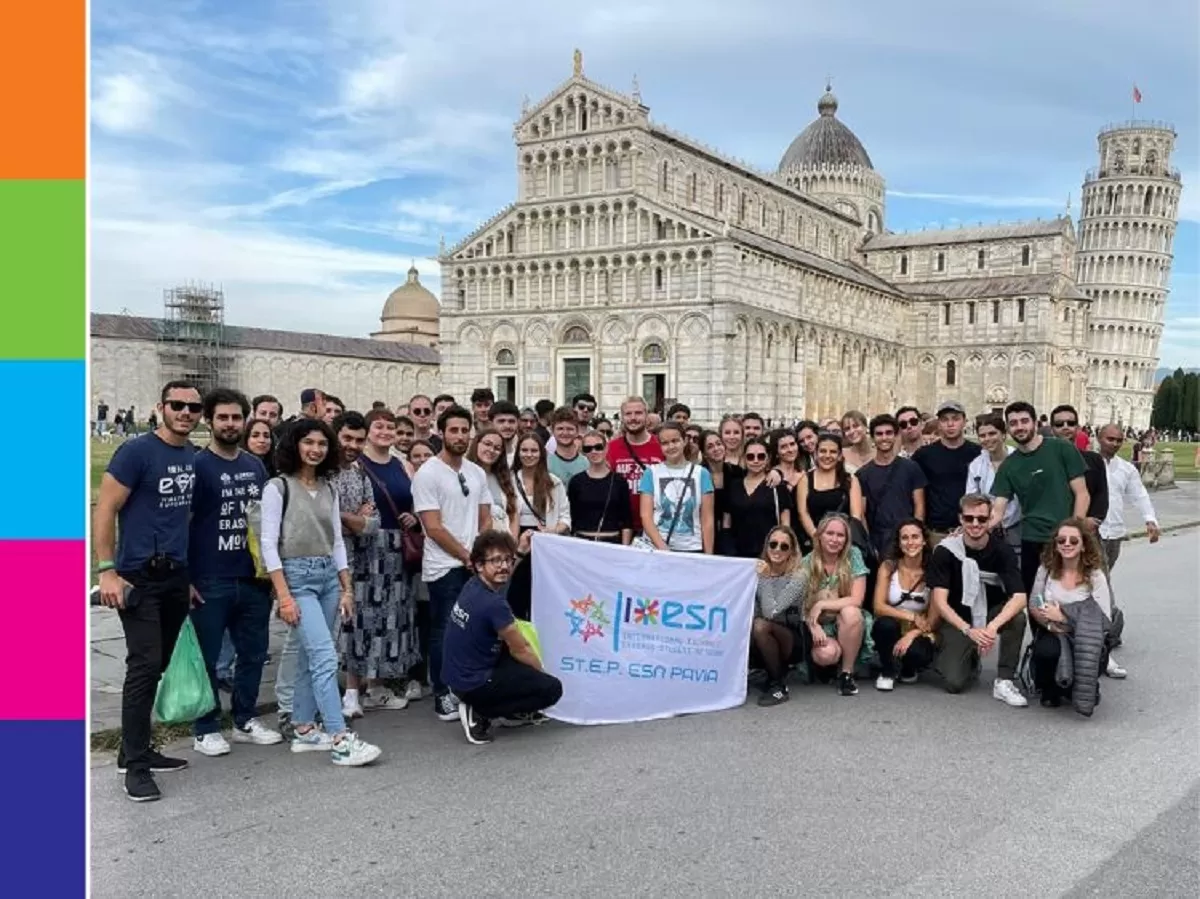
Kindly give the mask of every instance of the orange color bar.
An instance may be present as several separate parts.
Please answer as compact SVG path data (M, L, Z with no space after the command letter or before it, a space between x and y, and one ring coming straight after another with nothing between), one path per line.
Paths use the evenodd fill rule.
M84 179L86 171L86 85L87 45L85 0L5 0L0 8L0 136L0 179Z

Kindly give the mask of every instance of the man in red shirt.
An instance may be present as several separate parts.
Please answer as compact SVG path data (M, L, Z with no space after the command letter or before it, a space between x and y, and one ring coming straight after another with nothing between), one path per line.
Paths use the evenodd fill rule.
M638 489L643 471L649 466L664 461L664 455L658 439L647 430L647 405L641 397L630 397L622 403L620 412L621 416L622 433L609 442L607 450L608 463L615 472L627 480L632 498L633 520L635 524L635 532L639 532L640 511Z

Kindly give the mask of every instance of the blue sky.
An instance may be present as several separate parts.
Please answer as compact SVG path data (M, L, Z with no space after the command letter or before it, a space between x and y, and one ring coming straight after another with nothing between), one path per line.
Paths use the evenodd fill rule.
M1137 117L1171 121L1179 132L1175 159L1185 183L1162 364L1200 366L1200 173L1197 81L1200 17L1194 0L1155 0L1153 16L1136 17L1118 0L1005 0L829 3L810 0L600 0L574 6L545 0L421 3L402 0L261 0L256 2L97 0L92 4L91 252L93 310L158 316L164 288L192 279L223 285L229 323L362 336L376 328L384 299L414 259L425 283L437 292L437 240L455 241L515 197L513 129L524 95L537 102L570 74L572 49L580 46L589 78L627 92L635 75L653 119L771 171L793 137L812 120L826 74L832 75L842 118L860 137L889 188L887 227L895 230L1053 216L1078 199L1083 172L1097 163L1096 133L1103 124L1129 118L1135 81L1144 95Z

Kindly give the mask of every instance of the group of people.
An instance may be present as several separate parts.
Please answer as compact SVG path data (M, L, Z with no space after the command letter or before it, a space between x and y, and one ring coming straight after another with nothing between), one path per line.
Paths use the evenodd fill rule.
M229 740L220 730L220 705L195 723L194 751L225 756L235 742L328 753L335 765L357 767L374 762L382 752L351 729L354 719L403 708L428 696L439 720L458 722L470 744L488 744L495 725L536 725L562 695L562 683L543 669L531 620L530 533L543 532L672 552L721 554L759 560L751 667L762 673L761 706L784 702L793 668L853 696L865 669L883 692L935 671L950 692L964 691L979 677L982 655L999 650L994 697L1021 707L1032 690L1049 707L1068 699L1085 715L1096 705L1099 675L1126 676L1112 653L1124 623L1107 580L1125 534L1121 501L1135 501L1156 541L1154 513L1136 470L1118 456L1125 432L1115 424L1099 429L1100 453L1074 449L1080 416L1067 405L1050 414L1055 437L1042 436L1034 407L1022 402L975 420L979 444L965 439L966 410L950 401L928 415L911 406L869 418L861 413L771 430L757 412L725 417L712 430L693 423L689 407L676 402L661 420L638 396L626 400L613 420L599 415L595 398L584 392L559 409L546 401L525 410L481 387L463 407L450 396L415 396L394 410L379 402L363 415L316 389L302 391L299 413L286 421L277 398L170 382L162 390L159 427L119 446L101 482L93 532L101 601L120 612L128 649L118 770L131 800L159 799L156 775L187 766L151 746L151 712L156 688L185 619L192 619L215 693L228 689L234 725ZM255 714L273 610L288 626L277 677L278 726L272 729ZM201 419L210 429L207 446L191 442ZM1034 635L1026 666L1021 655L1027 626Z

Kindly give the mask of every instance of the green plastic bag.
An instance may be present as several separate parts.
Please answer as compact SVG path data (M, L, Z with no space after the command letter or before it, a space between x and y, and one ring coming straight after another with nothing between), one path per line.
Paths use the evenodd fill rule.
M159 684L154 707L155 716L161 723L178 723L191 722L205 715L215 707L216 702L203 657L190 617L187 617L180 631L168 666Z
M529 621L520 619L516 619L516 624L519 631L530 644L539 660L542 661L542 655L539 638L536 630L533 624Z

